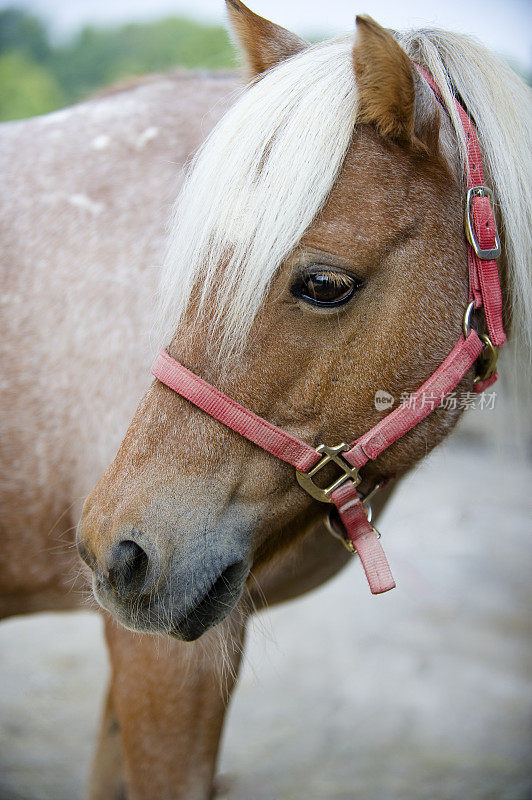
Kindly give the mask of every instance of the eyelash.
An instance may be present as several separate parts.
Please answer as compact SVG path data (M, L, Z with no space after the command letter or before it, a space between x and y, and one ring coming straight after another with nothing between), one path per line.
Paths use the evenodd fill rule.
M304 269L291 286L292 295L310 305L325 308L331 308L343 305L349 301L357 290L362 286L362 282L351 275L333 270L323 265L316 265L316 267ZM319 288L323 290L321 299L319 295ZM322 296L327 294L328 289L329 298ZM311 286L314 280L315 285Z

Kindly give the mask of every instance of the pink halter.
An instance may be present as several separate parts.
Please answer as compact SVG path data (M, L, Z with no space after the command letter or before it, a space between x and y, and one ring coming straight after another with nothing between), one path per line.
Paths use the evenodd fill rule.
M425 396L444 398L456 387L482 353L482 370L475 383L474 391L482 391L496 380L496 348L504 345L501 292L496 260L501 251L491 201L492 191L483 185L483 174L479 144L474 127L462 106L455 100L468 144L466 220L470 292L470 300L464 320L464 331L454 348L440 366L414 394L353 443L330 447L322 445L315 449L291 434L273 425L239 404L187 369L163 350L158 355L151 371L158 380L220 422L266 451L294 467L298 483L315 499L335 504L344 528L342 534L347 546L359 556L373 594L382 593L396 587L377 532L368 519L363 499L356 490L361 480L359 471L369 460L373 460L429 414L434 406L420 401ZM313 476L331 460L343 472L332 485L324 489L313 483ZM471 309L484 307L488 334L481 337L468 326ZM441 103L441 93L430 75L417 66Z

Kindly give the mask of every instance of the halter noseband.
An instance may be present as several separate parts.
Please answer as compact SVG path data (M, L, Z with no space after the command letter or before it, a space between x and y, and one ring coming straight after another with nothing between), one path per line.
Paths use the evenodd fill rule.
M357 488L361 481L359 470L370 460L374 460L386 449L425 418L435 406L422 400L427 395L444 399L459 383L475 362L479 362L473 391L480 392L497 381L496 364L497 350L505 341L502 318L502 296L496 260L501 251L492 204L492 191L484 185L480 149L475 129L465 110L455 98L467 145L466 179L467 191L465 224L468 243L469 301L464 318L464 330L457 343L445 360L417 391L353 443L330 447L323 444L315 449L291 434L275 426L233 400L177 362L163 349L156 358L151 372L158 380L220 422L266 451L294 467L299 485L315 499L335 505L343 527L341 537L348 548L360 557L372 594L384 593L396 586L380 541L380 536L372 525L365 507L370 496L361 497ZM321 488L313 480L315 474L332 461L342 473L329 487ZM488 333L480 337L470 326L471 311L484 307ZM434 92L439 102L443 103L439 88L427 72L416 65Z

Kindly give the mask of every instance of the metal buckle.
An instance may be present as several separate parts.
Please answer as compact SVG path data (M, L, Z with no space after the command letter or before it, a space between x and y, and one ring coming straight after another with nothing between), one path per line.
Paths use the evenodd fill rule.
M323 444L316 448L316 452L323 456L319 462L308 472L302 472L296 469L296 477L299 484L311 497L322 502L333 503L331 497L334 491L342 485L347 480L352 480L356 487L361 481L357 468L354 468L339 455L341 452L349 449L349 444L342 443L334 447L329 447ZM324 488L319 487L312 479L322 468L326 466L329 462L333 462L342 470L343 474L329 486Z
M489 187L485 186L476 186L468 190L466 201L465 226L466 236L469 243L472 247L478 257L482 260L493 260L498 258L501 253L501 245L495 222L495 248L483 250L478 243L474 229L473 222L471 217L473 200L476 197L488 197L493 212L493 193Z

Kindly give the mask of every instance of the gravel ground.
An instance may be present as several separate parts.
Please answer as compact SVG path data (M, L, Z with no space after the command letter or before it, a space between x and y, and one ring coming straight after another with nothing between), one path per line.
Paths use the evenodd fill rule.
M493 451L463 436L451 440L408 479L379 525L399 588L383 597L371 598L357 562L328 585L306 597L264 614L253 625L245 664L226 727L219 768L228 800L525 800L531 795L531 603L530 490L532 470L503 450L494 458ZM76 800L82 798L108 669L98 616L88 612L40 615L9 620L0 627L0 772L0 800Z

